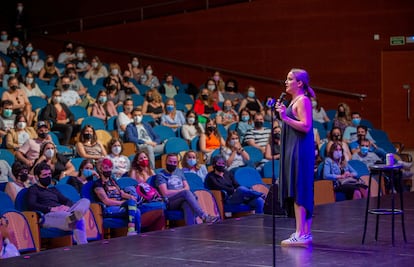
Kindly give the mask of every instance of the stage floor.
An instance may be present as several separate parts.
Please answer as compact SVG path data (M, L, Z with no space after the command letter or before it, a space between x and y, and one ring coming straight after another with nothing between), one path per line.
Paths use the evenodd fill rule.
M203 266L273 266L272 241L272 215L255 215L247 217L227 220L213 225L203 224L148 233L132 237L125 237L94 242L83 246L56 249L0 261L0 266L50 266L57 267L74 266L78 267L87 266ZM395 235L395 248L391 242L391 216L380 216L380 234L378 242L374 241L375 223L375 216L370 214L365 246L361 244L366 200L347 201L315 207L313 223L313 246L309 248L282 248L279 243L294 231L295 221L291 218L276 218L276 266L368 266L373 263L377 266L411 266L414 261L414 229L414 193L406 193L404 196L407 243L403 241L400 216L396 216ZM383 198L382 204L391 204Z

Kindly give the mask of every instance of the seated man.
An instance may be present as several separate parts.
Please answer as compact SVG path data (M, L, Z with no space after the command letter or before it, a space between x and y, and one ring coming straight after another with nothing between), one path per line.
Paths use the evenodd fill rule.
M247 131L244 140L245 143L250 146L253 146L261 150L263 154L264 155L267 143L268 143L271 132L272 131L268 128L263 127L264 119L263 114L261 113L256 113L254 116L254 128Z
M9 100L2 100L0 106L0 138L1 138L7 134L10 130L14 128L14 124L16 116L16 114L13 114L13 102Z
M36 211L40 211L45 214L44 217L43 227L48 228L58 228L66 231L73 230L74 238L77 244L87 244L87 239L85 229L85 225L84 216L88 210L90 205L90 200L83 198L74 204L69 199L64 196L54 187L48 188L52 179L52 172L50 166L45 163L40 163L35 167L34 172L35 176L38 178L39 182L28 189L27 197L27 201L30 210Z
M185 221L187 225L192 225L196 223L196 216L200 217L204 222L209 223L217 222L220 218L209 215L202 210L194 195L190 190L189 185L182 170L177 168L178 162L178 156L172 153L167 155L166 164L166 168L156 175L155 186L158 188L162 196L168 199L167 208L172 210L183 209L184 211Z
M129 98L123 101L123 112L120 112L116 121L117 121L117 125L118 133L120 137L124 137L124 134L128 125L129 124L134 122L133 116L132 113L134 108L132 99Z
M343 141L347 142L348 144L354 141L357 141L358 138L357 133L357 126L359 126L361 121L361 115L357 112L352 112L351 117L352 115L352 125L345 128L343 135ZM368 131L365 138L367 139L374 142L374 141Z
M359 152L360 148L359 145L359 141L363 139L367 139L369 142L369 151L374 153L381 158L382 161L385 161L386 153L386 151L376 145L374 140L369 140L367 137L368 132L368 128L366 126L360 125L356 127L357 131L357 139L349 144L349 148L351 149L352 154Z
M138 107L133 112L134 122L128 125L125 134L125 138L124 136L126 142L131 142L135 143L140 150L145 150L149 156L153 169L155 166L155 153L159 154L164 152L164 143L161 143L159 136L153 131L151 126L147 123L142 121L143 116L142 109Z
M256 214L262 214L264 205L264 198L262 198L263 194L260 192L255 191L244 186L240 186L234 178L233 174L225 169L226 167L226 160L221 156L215 156L212 161L212 164L214 168L214 171L208 173L205 180L205 183L208 188L212 190L222 190L226 191L227 195L226 202L230 204L239 204L246 203L251 207L255 209Z

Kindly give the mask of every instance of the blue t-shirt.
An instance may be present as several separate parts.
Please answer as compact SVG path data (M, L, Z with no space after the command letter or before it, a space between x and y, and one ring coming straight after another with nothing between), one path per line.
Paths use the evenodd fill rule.
M156 176L155 183L156 187L158 187L162 184L166 184L167 185L167 189L172 190L178 190L184 188L184 183L183 183L186 179L182 170L177 168L173 173L169 173L164 170L163 170L159 173Z

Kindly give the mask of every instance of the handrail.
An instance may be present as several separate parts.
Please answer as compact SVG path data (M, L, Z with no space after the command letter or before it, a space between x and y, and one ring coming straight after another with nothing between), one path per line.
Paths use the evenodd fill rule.
M73 40L64 40L67 41L71 41L78 44L82 46L100 50L108 52L112 52L118 54L122 54L130 56L137 56L141 58L151 59L156 61L188 67L193 69L197 69L201 70L205 72L209 72L218 71L222 73L230 74L236 77L240 77L267 83L271 83L283 86L285 85L285 80L273 79L273 78L242 72L235 71L227 69L200 64L191 63L175 59L163 57L158 56L149 54L126 50L117 49L113 48L90 44ZM357 98L361 101L368 97L366 94L346 92L344 91L316 86L312 86L313 89L327 94L338 95L351 98ZM52 41L62 42L63 40L56 38L42 35L43 36L38 36Z

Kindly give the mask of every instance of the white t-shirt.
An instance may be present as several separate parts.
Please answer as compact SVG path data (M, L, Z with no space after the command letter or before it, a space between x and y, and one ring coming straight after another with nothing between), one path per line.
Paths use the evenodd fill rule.
M126 126L134 121L133 118L129 118L124 112L120 112L118 115L117 122L117 126L119 134L123 135L124 133L121 128L121 127L119 126L124 125Z
M71 90L67 90L62 92L62 103L69 107L69 106L73 106L77 104L77 102L80 98L79 94L75 91Z

